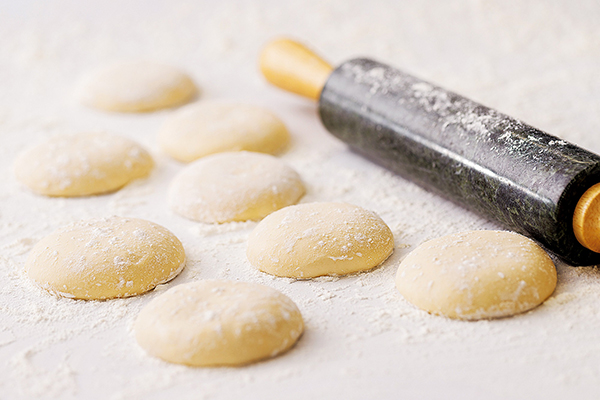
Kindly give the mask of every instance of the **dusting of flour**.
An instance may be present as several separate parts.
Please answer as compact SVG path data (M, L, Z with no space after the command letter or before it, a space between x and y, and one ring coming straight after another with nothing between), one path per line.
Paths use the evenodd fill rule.
M600 329L600 272L596 267L572 268L558 263L559 283L555 294L539 308L514 318L463 323L429 315L408 304L395 290L393 280L398 263L422 241L458 231L499 228L358 157L325 132L318 121L315 105L267 86L256 72L256 56L266 40L283 33L306 40L335 64L357 55L376 58L474 99L592 151L600 152L597 128L600 124L600 83L596 67L600 61L600 6L593 0L570 2L459 0L451 2L334 0L229 2L121 1L31 0L5 3L0 18L0 138L0 357L0 398L124 399L331 398L457 398L472 399L589 397L600 389L598 333ZM79 106L72 96L77 78L95 66L125 58L151 59L186 70L201 87L203 98L247 102L270 108L286 123L294 140L281 158L299 172L308 189L301 202L339 201L352 203L377 213L395 233L396 251L381 267L367 273L302 281L273 277L254 270L245 258L246 241L256 222L204 225L176 216L167 208L165 190L182 165L158 152L156 133L170 111L139 115L106 113ZM147 355L136 344L130 328L140 309L166 288L207 277L263 283L284 293L298 305L306 321L305 333L292 351L271 360L241 368L198 369L168 364ZM81 219L109 217L113 215L151 220L169 229L184 243L189 263L177 278L146 295L100 302L56 298L30 284L22 268L29 251L41 238L60 227ZM35 142L60 132L101 130L131 138L152 152L157 164L151 175L113 194L83 198L46 198L24 191L15 180L11 165L17 154Z

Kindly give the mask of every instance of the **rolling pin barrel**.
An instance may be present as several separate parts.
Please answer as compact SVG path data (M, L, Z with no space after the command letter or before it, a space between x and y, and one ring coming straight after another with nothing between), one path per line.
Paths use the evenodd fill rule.
M334 70L322 59L300 43L285 38L272 41L261 53L260 68L268 81L284 89L319 101L319 113L325 128L359 153L379 164L469 209L537 240L571 265L600 265L600 156L545 133L522 122L456 94L383 64L367 59L356 59L346 62Z
M569 263L575 265L588 265L600 263L600 255L582 246L573 233L572 219L579 198L594 184L600 182L600 157L507 116L465 98L385 65L366 59L356 59L344 63L331 74L322 91L319 104L320 117L327 130L373 161L471 210L536 239Z

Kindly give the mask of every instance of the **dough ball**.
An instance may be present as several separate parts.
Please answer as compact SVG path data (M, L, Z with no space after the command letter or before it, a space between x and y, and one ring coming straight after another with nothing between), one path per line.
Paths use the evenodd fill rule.
M305 191L302 181L297 173L277 158L265 154L246 152L233 152L212 155L194 162L181 171L174 179L169 190L169 205L175 212L190 219L206 223L254 220L260 219L278 209L296 203Z
M303 320L300 312L294 302L278 291L268 287L256 284L230 281L204 280L176 286L153 300L142 310L134 324L135 335L138 342L149 354L170 362L196 366L240 365L275 356L287 350L293 346L303 332Z
M396 278L396 285L401 294L410 302L428 312L453 318L472 320L510 316L536 307L552 294L556 286L557 276L555 267L549 256L535 242L517 233L502 231L470 231L446 236L425 242L408 255L399 266Z
M392 253L394 245L393 235L388 226L374 213L353 205L344 203L310 203L287 207L271 214L259 223L249 237L247 249L247 256L251 264L260 270L278 276L301 278L308 278L326 275L341 275L371 269L382 263Z
M80 299L104 299L133 296L149 291L157 285L173 279L184 267L186 257L182 244L171 232L161 226L145 220L130 218L113 217L104 219L84 220L59 229L38 242L29 255L25 265L29 277L44 289L62 296Z
M96 70L83 78L78 87L77 96L82 104L91 107L109 111L126 112L143 112L172 107L188 102L197 92L197 88L189 76L175 67L142 61L116 63Z
M163 151L177 160L184 162L190 162L210 154L222 152L244 150L272 154L281 150L289 141L289 135L285 126L280 119L265 109L256 106L237 104L226 104L214 102L202 102L180 109L168 119L159 131L158 140L160 146Z
M148 175L154 164L149 153L136 143L128 139L104 133L85 133L73 135L57 135L21 153L16 160L14 170L17 179L34 192L49 196L82 196L105 193L117 190L131 181Z

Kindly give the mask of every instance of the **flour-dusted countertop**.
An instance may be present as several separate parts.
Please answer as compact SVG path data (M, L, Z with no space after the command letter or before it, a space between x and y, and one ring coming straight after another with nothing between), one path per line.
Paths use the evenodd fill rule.
M417 310L399 296L392 281L399 261L424 240L464 230L499 228L359 157L327 133L318 122L316 105L269 87L257 73L256 58L263 43L279 34L291 35L310 43L334 64L357 55L373 57L472 98L599 154L600 150L600 5L595 1L412 1L199 1L0 1L0 293L0 399L37 398L86 399L149 399L170 397L183 399L434 398L595 398L600 388L600 274L596 267L572 268L558 263L559 283L555 293L543 306L513 318L474 322L453 321ZM303 201L345 201L376 211L395 234L396 250L390 259L373 271L346 277L299 281L271 276L255 271L245 258L246 239L256 223L202 224L180 218L167 208L165 191L172 177L184 166L157 151L156 133L171 111L143 114L107 113L84 108L72 99L77 78L96 66L120 59L152 59L186 69L202 89L201 99L229 100L262 105L274 111L287 123L294 143L280 157L300 173L308 189ZM296 347L278 358L241 368L190 368L166 363L148 356L137 346L130 327L141 308L168 287L203 278L222 278L262 283L282 291L299 305L306 322L306 331ZM56 298L33 287L22 270L28 252L37 241L60 226L80 219L114 215L144 218L167 227L182 240L190 260L179 278L143 296L98 302ZM110 195L86 198L47 198L31 194L15 182L11 167L16 154L37 140L56 133L104 130L134 139L152 151L158 165L152 175Z

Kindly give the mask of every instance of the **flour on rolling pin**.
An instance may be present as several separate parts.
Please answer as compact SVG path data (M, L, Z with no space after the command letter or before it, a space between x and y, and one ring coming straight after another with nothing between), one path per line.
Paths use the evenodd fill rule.
M308 50L299 51L284 39L273 43L262 52L261 67L267 79L281 87L312 98L319 92L319 114L326 129L371 160L467 208L537 240L571 265L590 265L600 263L600 247L596 238L600 230L596 200L599 191L591 191L591 187L600 181L600 156L545 133L522 122L439 87L388 66L369 59L353 59L332 70L316 61L306 62ZM278 52L287 53L284 81L297 80L294 88L270 77L278 72L275 64L280 60L271 55ZM297 75L293 75L293 60L303 66ZM298 86L310 88L303 92Z

